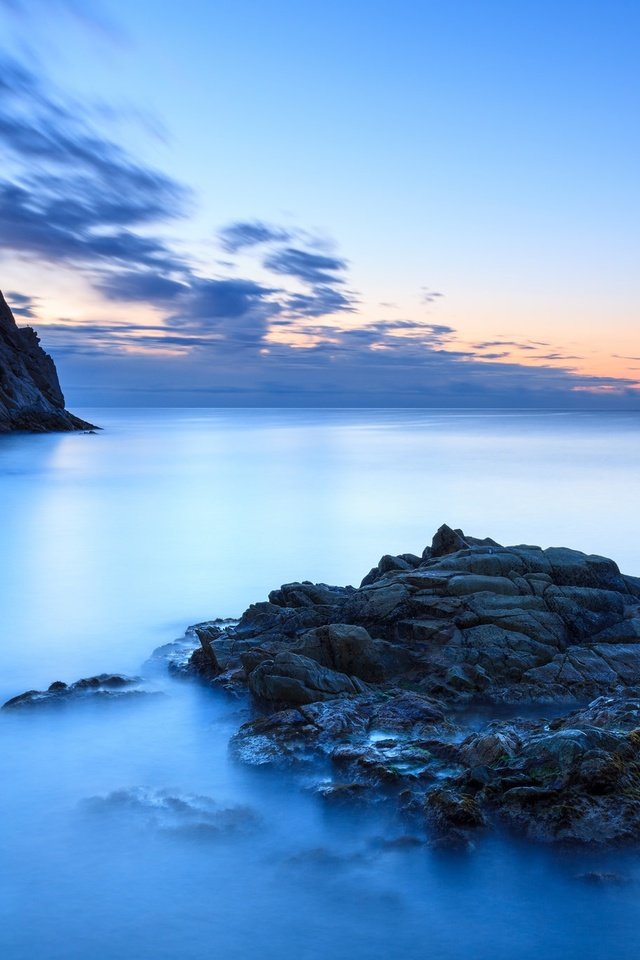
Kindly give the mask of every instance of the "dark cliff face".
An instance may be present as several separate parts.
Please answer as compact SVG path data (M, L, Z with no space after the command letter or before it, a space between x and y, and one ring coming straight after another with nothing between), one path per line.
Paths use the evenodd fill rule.
M46 431L91 429L91 425L81 420L65 410L64 399L53 359L41 348L36 331L29 327L18 328L12 313L0 291L0 432L18 430L42 432Z

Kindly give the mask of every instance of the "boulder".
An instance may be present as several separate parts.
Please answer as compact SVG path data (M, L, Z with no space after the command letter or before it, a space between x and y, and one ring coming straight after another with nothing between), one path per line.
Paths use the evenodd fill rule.
M292 650L297 653L310 658L322 665L370 683L378 683L409 667L411 662L410 655L405 651L399 650L386 641L372 639L367 630L359 626L348 624L332 624L327 626L315 628L305 633Z
M361 681L320 665L314 660L296 653L284 652L276 655L273 660L265 660L252 671L248 679L249 688L256 697L269 702L296 704L306 704L341 696L361 693L366 689Z

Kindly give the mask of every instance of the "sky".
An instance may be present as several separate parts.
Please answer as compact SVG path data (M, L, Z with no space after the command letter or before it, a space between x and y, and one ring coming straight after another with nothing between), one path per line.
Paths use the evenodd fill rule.
M640 5L634 0L322 0L163 0L0 0L0 285L20 322L33 323L56 362L69 405L428 406L640 409L640 349L638 243L640 216Z

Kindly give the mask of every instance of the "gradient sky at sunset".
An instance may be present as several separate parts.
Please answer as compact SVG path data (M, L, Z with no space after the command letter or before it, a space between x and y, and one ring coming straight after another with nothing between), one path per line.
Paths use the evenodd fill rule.
M0 140L4 162L0 180L0 283L19 320L33 322L56 360L69 404L198 405L584 406L640 408L639 239L640 5L632 0L350 0L298 3L288 0L95 0L0 0Z

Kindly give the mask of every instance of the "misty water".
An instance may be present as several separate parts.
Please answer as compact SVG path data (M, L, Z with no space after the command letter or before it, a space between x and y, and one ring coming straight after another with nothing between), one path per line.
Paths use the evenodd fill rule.
M77 411L106 429L97 435L0 437L1 620L0 691L3 700L20 692L109 670L137 673L153 649L180 636L189 623L234 615L281 583L297 579L356 584L383 553L420 552L441 522L507 543L565 545L613 557L627 573L640 575L640 512L636 509L640 471L640 423L636 414L349 411ZM0 715L0 955L8 960L96 957L128 960L282 958L490 960L637 958L639 850L549 849L496 833L479 838L472 854L390 843L408 829L385 805L330 808L309 789L309 773L245 768L228 758L227 739L247 714L244 701L160 674L150 682L162 695L138 700ZM578 876L592 870L623 873L630 883L592 885Z

